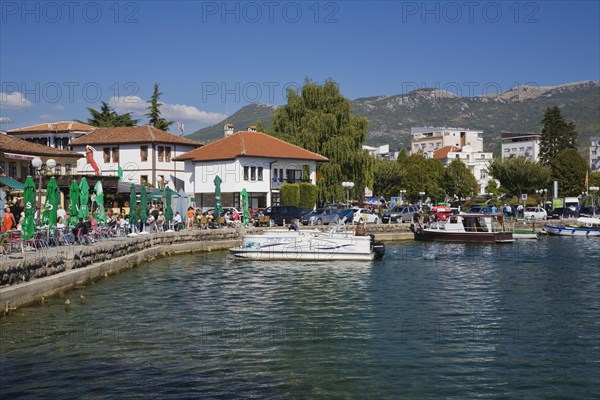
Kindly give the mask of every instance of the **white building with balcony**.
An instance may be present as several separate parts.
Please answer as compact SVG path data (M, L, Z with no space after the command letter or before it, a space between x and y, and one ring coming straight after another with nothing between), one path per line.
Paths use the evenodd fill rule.
M10 130L7 133L12 136L26 141L43 145L58 149L69 149L69 145L71 141L87 134L96 129L96 127L75 121L59 121L39 124Z
M434 127L411 127L411 133L412 137L411 144L411 154L424 154L427 152L432 152L448 146L453 146L457 148L461 148L465 146L470 146L476 152L483 152L483 131L458 128Z
M191 186L195 195L196 203L206 209L215 207L215 179L218 175L222 182L220 187L223 207L241 207L241 193L244 188L249 194L249 208L262 208L279 204L280 200L279 192L282 184L287 183L309 182L316 184L316 168L318 162L327 162L327 158L266 134L254 131L240 131L232 134L233 127L229 124L225 126L225 137L177 157L177 161L185 162L185 170L190 179L186 184Z
M376 147L372 146L362 145L362 149L367 151L373 156L377 158L390 160L393 161L397 160L399 152L397 151L390 151L389 145L385 145L377 146Z
M533 161L539 161L539 153L540 149L541 133L521 133L501 132L502 148L502 159L520 156Z
M589 161L592 172L600 172L600 136L591 136L590 138Z
M91 147L93 160L98 166L99 174L105 176L117 176L121 167L124 183L146 184L152 187L161 188L166 184L178 191L182 189L187 193L193 193L193 188L184 183L190 181L189 172L185 171L183 162L173 159L199 147L201 143L163 131L152 126L125 127L98 128L86 135L71 142L72 150L85 155L87 146ZM96 174L93 166L86 157L79 160L77 169L80 174Z

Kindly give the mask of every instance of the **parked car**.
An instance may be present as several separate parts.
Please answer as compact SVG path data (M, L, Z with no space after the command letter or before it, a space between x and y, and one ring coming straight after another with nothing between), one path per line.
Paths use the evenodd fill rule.
M547 214L546 210L540 207L526 207L524 213L524 217L525 219L536 220L546 220L547 218Z
M567 207L560 207L552 210L548 218L555 219L559 219L576 218L577 216L577 212Z
M397 206L385 212L382 216L382 223L389 223L390 221L394 223L404 222L408 222L412 221L414 213L419 212L415 206L408 206L404 205L402 206Z
M472 207L468 209L466 213L474 213L485 214L489 214L493 213L492 208L488 206L487 206L475 205L477 206L472 206Z
M354 223L358 223L360 219L364 220L367 223L373 223L377 224L379 220L379 218L377 214L373 213L370 209L362 208L358 208L355 212L353 217L353 221Z
M271 225L279 225L288 224L294 219L301 219L302 215L310 211L309 209L301 208L294 206L272 206L264 209L264 215L269 217Z
M600 207L595 207L595 209L591 206L585 206L580 209L579 214L580 217L587 217L600 216Z
M228 213L231 215L233 215L234 211L237 211L241 216L243 213L235 208L231 207L223 207L222 210L221 214L218 216L214 214L214 209L212 208L202 212L202 215L205 216L210 212L212 212L214 217L224 216L227 212Z
M300 220L303 225L318 225L334 223L338 222L338 210L333 208L322 208L310 212L303 215Z

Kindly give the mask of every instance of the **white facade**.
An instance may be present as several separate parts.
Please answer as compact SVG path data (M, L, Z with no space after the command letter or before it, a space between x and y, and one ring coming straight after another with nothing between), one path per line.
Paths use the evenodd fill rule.
M75 121L60 121L56 122L45 123L27 127L20 128L8 131L8 134L23 140L55 148L68 150L70 142L75 139L85 135L97 128L95 127Z
M591 136L590 140L589 161L592 172L600 172L600 136Z
M541 138L541 134L535 133L514 133L502 132L502 159L520 156L533 161L539 161L539 151Z
M193 193L193 188L184 182L190 182L189 173L185 171L184 162L176 162L172 159L196 148L190 145L162 143L139 144L135 143L120 143L112 145L94 145L93 157L100 170L100 175L109 176L117 176L119 167L123 169L123 182L142 184L147 183L156 188L163 188L163 183L176 190L182 188L187 193ZM77 168L79 174L87 175L96 173L84 157L78 161ZM86 155L86 145L75 145L73 151Z
M368 151L372 155L377 158L386 159L394 161L397 160L399 152L397 151L390 151L389 145L383 145L375 147L372 146L362 145L362 149Z
M458 128L432 127L411 127L411 133L412 137L411 144L411 154L431 152L446 146L454 146L460 148L464 146L470 146L477 152L483 152L483 131Z
M295 183L305 181L316 184L316 161L310 160L292 160L239 156L232 160L208 161L185 161L185 171L189 179L189 183L196 196L196 202L206 209L214 207L215 177L219 176L221 180L222 206L227 207L240 207L240 194L244 188L249 194L249 208L267 207L278 202L279 190L283 183ZM308 178L303 175L306 166L309 173Z

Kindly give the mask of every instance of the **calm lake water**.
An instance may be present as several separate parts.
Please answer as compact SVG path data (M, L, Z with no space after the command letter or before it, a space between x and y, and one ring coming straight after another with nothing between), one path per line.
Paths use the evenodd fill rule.
M423 399L432 398L597 399L600 395L600 239L546 238L539 241L500 246L424 243L388 243L386 256L381 262L253 262L233 260L224 252L161 259L65 294L71 301L70 311L63 308L64 299L55 298L48 304L21 309L0 321L0 399L231 398L300 398Z

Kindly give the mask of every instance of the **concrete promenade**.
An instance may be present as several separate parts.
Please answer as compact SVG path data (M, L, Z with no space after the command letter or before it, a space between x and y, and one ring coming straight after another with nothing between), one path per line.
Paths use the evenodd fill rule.
M34 249L26 248L23 254L19 252L0 256L0 317L10 313L11 309L39 302L43 297L48 298L95 280L139 265L150 260L161 257L168 257L176 254L226 250L239 244L246 233L261 232L266 228L246 228L198 229L140 235L136 237L115 237L98 241L89 245L73 245ZM412 240L413 236L408 229L408 224L401 225L377 225L369 226L369 233L374 233L378 241ZM303 227L303 229L314 229L317 227Z

